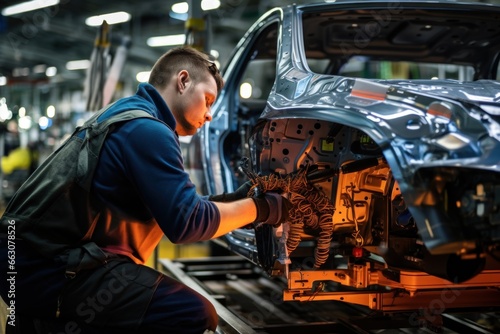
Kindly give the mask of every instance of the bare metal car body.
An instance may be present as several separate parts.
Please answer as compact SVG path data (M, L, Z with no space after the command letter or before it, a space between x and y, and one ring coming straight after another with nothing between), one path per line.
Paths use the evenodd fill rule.
M384 311L414 309L428 305L447 289L457 290L444 308L499 306L500 268L500 85L498 81L500 49L500 7L478 3L461 3L445 1L338 1L334 3L291 6L271 10L253 25L236 48L224 72L226 85L213 108L213 121L193 137L186 161L192 172L193 181L206 194L232 191L248 178L237 166L245 156L250 162L249 169L260 176L305 174L308 184L327 197L333 209L324 227L296 226L288 222L279 228L240 229L223 236L217 242L260 266L272 276L283 278L287 283L284 300L340 300ZM245 100L240 95L241 86L260 80L259 92Z

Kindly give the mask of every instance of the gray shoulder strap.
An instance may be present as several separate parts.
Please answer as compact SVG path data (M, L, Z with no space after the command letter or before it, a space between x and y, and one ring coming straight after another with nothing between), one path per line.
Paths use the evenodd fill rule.
M92 180L102 146L107 135L111 125L118 123L127 121L138 118L150 118L163 123L163 122L142 110L128 110L112 116L98 123L97 119L102 112L99 112L99 115L95 115L84 124L78 131L85 130L86 132L81 146L78 160L77 175L77 183L89 192L90 190Z

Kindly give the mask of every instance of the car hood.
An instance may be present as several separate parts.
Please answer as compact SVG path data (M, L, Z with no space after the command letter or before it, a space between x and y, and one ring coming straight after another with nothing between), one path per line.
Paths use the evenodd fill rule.
M498 160L500 153L500 82L485 80L470 82L462 82L451 80L372 80L313 74L294 69L278 77L261 118L267 119L278 118L312 118L334 122L353 127L365 132L381 147L396 179L400 182L402 187L411 182L415 173L419 168L437 166L459 166L499 171Z

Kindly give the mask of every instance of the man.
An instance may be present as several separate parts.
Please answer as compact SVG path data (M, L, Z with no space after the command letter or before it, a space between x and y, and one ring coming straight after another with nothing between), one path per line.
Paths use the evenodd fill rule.
M279 194L267 194L258 198L246 198L246 187L231 194L211 198L225 201L215 202L198 195L183 167L177 135L192 135L212 117L210 109L223 85L222 79L214 64L202 53L188 47L179 47L171 50L161 57L153 67L148 84L140 84L136 95L118 100L86 127L75 132L68 144L47 159L9 205L0 222L2 236L0 240L0 292L4 301L15 304L18 332L25 316L43 318L38 324L43 327L44 319L58 318L64 332L79 333L198 333L216 330L217 318L214 308L204 297L177 281L143 265L164 234L174 243L188 243L211 239L256 221L274 225L282 223L287 217L289 203ZM112 124L101 148L98 140L108 129L106 122L126 114L131 110L139 110L139 116ZM77 177L68 183L65 171L74 172ZM10 296L12 279L15 279L15 299ZM89 196L85 196L86 179L89 185ZM15 262L10 258L14 253L8 251L15 246ZM69 148L75 141L79 152ZM95 171L90 167L95 159Z

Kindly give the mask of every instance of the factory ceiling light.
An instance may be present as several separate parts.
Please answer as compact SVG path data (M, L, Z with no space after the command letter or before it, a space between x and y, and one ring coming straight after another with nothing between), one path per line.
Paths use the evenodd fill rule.
M66 63L66 69L71 70L79 70L86 69L90 67L90 60L84 59L82 60L76 60L70 61Z
M213 10L219 8L221 4L219 0L202 0L201 4L201 8L206 11L211 10Z
M148 82L150 75L151 72L149 71L143 71L136 74L136 80L139 82Z
M186 2L180 2L172 5L171 9L173 13L180 14L184 14L188 13L189 9L189 4ZM202 0L201 2L201 6L202 10L206 11L215 9L219 8L221 4L219 0Z
M91 26L98 26L102 25L103 21L106 21L109 25L121 23L129 21L131 19L131 15L128 13L123 11L120 11L116 12L105 14L89 17L85 20L86 25Z
M153 47L167 46L180 45L184 44L186 38L185 34L179 34L177 35L172 35L160 36L152 37L148 38L147 43L148 46Z
M173 4L171 8L172 12L179 14L187 14L189 9L189 6L187 2L179 2L181 3L177 3Z
M7 7L2 10L2 16L10 16L19 14L40 9L56 5L58 5L60 1L58 0L32 0L34 1L29 1L14 5Z

